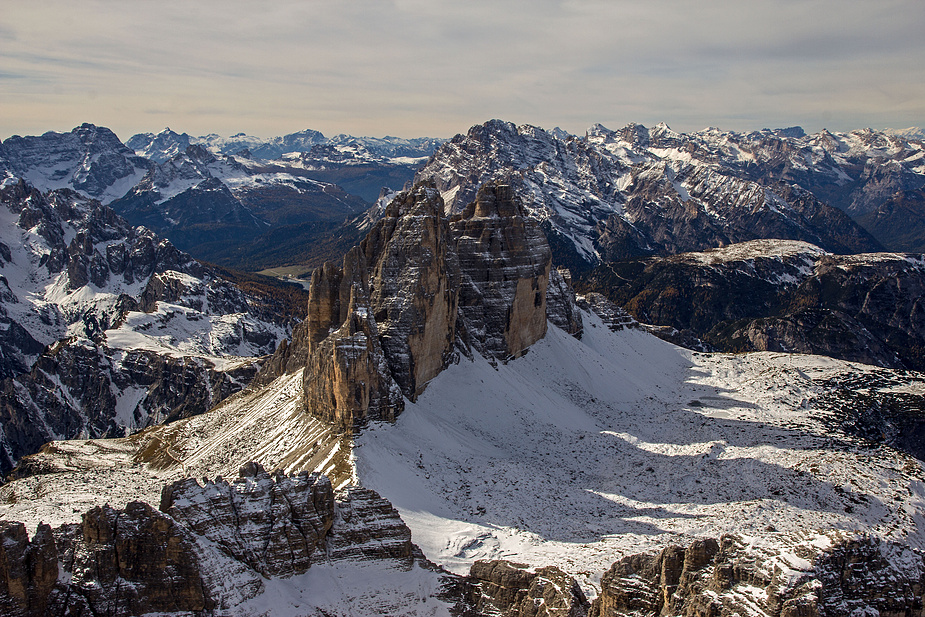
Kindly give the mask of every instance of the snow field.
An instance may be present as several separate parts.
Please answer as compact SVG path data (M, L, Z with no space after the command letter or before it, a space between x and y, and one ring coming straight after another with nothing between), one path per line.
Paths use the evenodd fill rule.
M712 355L691 353L637 331L609 332L595 316L586 314L584 338L578 342L554 327L523 358L495 368L482 359L458 364L436 378L415 404L410 404L394 425L376 424L357 437L355 454L359 481L393 502L428 558L461 574L477 559L507 558L537 566L556 564L591 585L621 555L731 532L753 536L758 544L780 548L836 530L871 533L918 546L925 546L925 528L920 523L925 506L920 464L887 449L863 450L832 438L810 405L814 378L854 368L850 364L819 357L778 354Z

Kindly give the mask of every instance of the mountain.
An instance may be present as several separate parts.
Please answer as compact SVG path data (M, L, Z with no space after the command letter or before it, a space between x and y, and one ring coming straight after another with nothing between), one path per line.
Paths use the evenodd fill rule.
M441 141L433 139L357 138L342 134L328 140L319 132L308 130L265 141L240 134L227 139L212 135L198 139L166 129L156 134L136 134L124 146L109 129L85 124L68 134L48 133L40 137L13 137L0 144L0 172L8 183L23 178L42 191L66 187L111 206L134 225L144 225L202 260L256 270L312 260L313 244L326 245L331 237L343 234L342 222L363 212L386 186L401 188L412 179L416 169Z
M199 413L248 384L260 366L254 359L273 352L294 326L287 290L250 285L248 292L144 228L134 228L107 207L66 188L42 194L22 181L0 189L0 321L3 325L0 341L0 423L0 469L6 474L23 455L32 453L50 439L123 435L160 422Z
M374 201L384 186L399 189L412 180L415 172L444 140L435 138L359 137L343 134L328 138L319 132L308 130L268 139L254 137L241 133L226 139L216 134L195 138L179 136L165 128L160 134L136 134L126 143L140 155L161 162L168 160L190 144L198 144L208 149L216 156L229 155L241 156L250 160L267 162L269 167L284 173L296 173L312 179L337 185L368 202Z
M679 331L686 331L720 351L765 351L812 353L885 367L921 370L925 367L925 306L921 303L925 290L925 257L920 254L874 253L855 255L834 255L808 243L773 240L757 240L707 251L608 263L588 273L581 282L583 289L598 290L641 321Z
M309 151L315 144L323 143L327 140L319 131L308 130L269 139L263 139L240 133L227 138L212 134L194 139L194 143L202 144L215 154L235 155L245 150L253 157L268 160L280 158L284 153Z
M43 190L70 188L84 195L106 203L122 195L143 178L152 165L123 144L108 128L84 124L68 133L47 132L41 136L12 136L0 144L0 169L7 171L10 176L24 179L32 185Z
M415 178L434 181L452 212L464 207L481 184L492 179L507 179L525 202L531 215L542 220L559 263L580 269L620 258L694 251L761 238L807 241L834 253L875 252L885 246L898 249L902 239L888 230L898 229L907 218L888 216L872 229L878 233L876 240L847 216L863 217L899 191L915 191L925 186L924 143L866 130L835 134L825 131L808 136L799 128L740 133L710 129L688 134L676 133L663 123L649 129L633 123L616 132L595 124L583 137L492 120L442 145ZM902 248L921 251L907 240ZM918 202L907 200L911 208L918 209Z
M423 183L395 197L356 248L313 272L306 317L264 365L251 387L223 400L210 411L118 439L54 442L23 460L1 492L0 601L8 614L62 614L61 597L115 616L149 611L170 614L502 614L752 614L756 615L909 614L920 611L925 578L921 433L922 373L872 367L823 357L765 352L729 355L690 352L650 335L599 295L575 299L562 272L551 267L552 250L509 184L485 184L463 211L450 215L435 185ZM889 410L908 409L901 426Z
M165 162L184 152L192 143L191 138L187 133L178 134L168 128L166 128L157 134L149 133L134 135L125 142L126 146L134 151L139 156L160 164Z
M309 239L324 234L367 207L361 199L334 185L305 177L303 170L271 166L245 158L213 154L201 145L190 145L186 150L154 168L125 196L112 202L112 208L136 225L143 225L169 238L181 248L192 252L199 257L225 265L242 265L260 253L260 247L267 242L288 252L269 265L280 265L297 256ZM281 241L284 236L293 235L294 229L295 240Z
M903 129L894 129L888 128L883 130L883 132L889 135L894 135L906 139L925 140L925 131L920 127L910 127Z
M341 134L327 139L322 133L310 129L282 136L264 139L239 133L230 137L223 137L216 134L192 138L186 134L178 135L168 128L156 134L148 133L134 135L125 144L141 156L163 162L182 149L191 144L201 144L217 155L236 155L246 150L251 157L266 160L280 159L287 155L308 153L318 146L326 146L339 153L343 158L355 161L405 163L425 160L445 140L433 138L363 137ZM175 145L186 141L183 147L178 149Z

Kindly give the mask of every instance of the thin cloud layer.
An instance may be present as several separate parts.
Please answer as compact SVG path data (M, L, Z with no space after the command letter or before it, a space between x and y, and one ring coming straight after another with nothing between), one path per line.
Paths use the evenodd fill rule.
M709 125L738 130L801 124L808 130L920 125L925 123L925 7L921 0L832 0L768 2L603 1L457 2L406 0L383 1L250 3L208 0L195 3L39 2L5 6L5 23L0 26L0 137L69 129L85 120L111 127L122 137L167 126L195 134L245 132L268 137L307 128L333 133L449 136L492 117L581 132L594 121L616 127L631 121L651 124L664 120L678 130L695 130Z

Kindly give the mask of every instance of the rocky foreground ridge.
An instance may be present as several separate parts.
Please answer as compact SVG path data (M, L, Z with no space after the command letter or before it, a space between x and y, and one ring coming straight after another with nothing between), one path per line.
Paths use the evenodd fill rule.
M82 522L53 528L43 524L29 537L23 524L0 520L0 611L6 616L97 615L124 616L150 613L220 615L265 592L268 579L302 574L315 564L356 559L387 562L391 568L410 569L416 559L409 531L390 504L372 491L356 487L334 494L330 481L324 475L303 473L292 477L269 473L254 463L243 466L237 479L229 482L219 477L201 484L191 478L165 485L159 509L138 500L121 509L104 506L85 512Z
M257 463L248 463L233 481L184 479L165 485L158 508L137 500L118 510L107 505L84 512L82 522L52 527L41 523L31 534L22 523L0 521L0 611L10 617L105 614L114 617L145 614L194 615L280 614L259 599L270 595L273 581L303 575L315 567L351 563L406 573L411 585L411 569L424 568L440 581L431 599L442 605L441 614L518 617L596 617L682 615L688 617L748 614L781 617L822 617L840 615L922 615L925 589L925 555L896 543L833 533L801 543L785 554L757 546L738 536L700 539L685 547L672 545L658 552L623 556L603 575L599 597L589 602L574 578L554 566L534 568L504 560L476 561L467 576L451 575L428 562L411 542L411 533L390 503L371 490L354 486L335 493L326 475L268 473ZM381 607L391 614L416 614L421 598ZM299 614L328 615L309 600Z
M922 615L925 590L925 556L901 545L864 537L827 538L797 546L793 554L779 554L751 546L746 539L729 534L719 539L705 538L684 546L672 545L658 552L629 555L616 562L602 577L600 596L589 602L573 579L555 567L532 569L503 560L475 562L466 581L468 602L474 610L511 617L557 616L570 617L656 617L662 615L685 617L747 615L785 617L820 617L854 615Z
M413 402L430 381L461 354L479 353L495 362L516 358L545 334L548 314L552 322L577 335L582 325L571 291L559 272L551 269L551 253L541 228L524 214L509 185L486 184L469 207L454 217L445 216L443 199L432 185L421 184L395 198L361 244L347 253L340 267L329 262L312 273L307 318L294 330L292 342L281 346L258 379L265 384L281 375L303 369L305 409L313 416L350 430L372 419L393 419L403 410L404 396Z

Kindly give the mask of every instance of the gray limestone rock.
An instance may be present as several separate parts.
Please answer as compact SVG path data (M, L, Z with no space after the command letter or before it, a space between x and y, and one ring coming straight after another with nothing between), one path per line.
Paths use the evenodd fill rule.
M795 556L812 566L801 574L780 566L779 556L769 549L753 548L736 536L724 536L721 540L701 539L686 547L670 546L658 553L627 556L616 562L601 580L601 594L593 603L589 615L595 617L678 615L688 617L743 614L788 617L824 617L838 615L918 615L922 613L925 588L925 561L921 552L902 545L868 537L839 539L826 549L808 542L797 546Z

